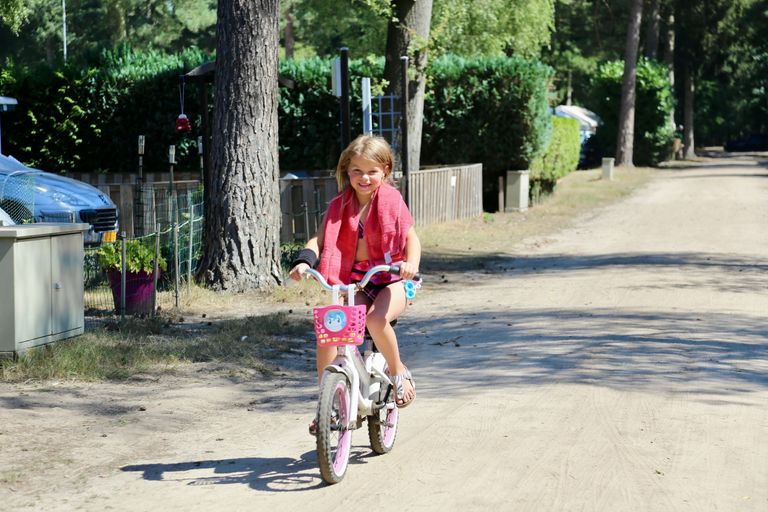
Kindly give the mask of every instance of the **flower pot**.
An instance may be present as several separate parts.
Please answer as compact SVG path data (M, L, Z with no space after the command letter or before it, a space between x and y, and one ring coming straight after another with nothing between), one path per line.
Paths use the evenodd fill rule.
M126 275L125 314L150 314L152 311L152 300L154 289L154 279L152 273L141 272L137 273L129 272ZM107 273L111 288L116 312L120 314L121 294L121 273L117 270L108 270Z

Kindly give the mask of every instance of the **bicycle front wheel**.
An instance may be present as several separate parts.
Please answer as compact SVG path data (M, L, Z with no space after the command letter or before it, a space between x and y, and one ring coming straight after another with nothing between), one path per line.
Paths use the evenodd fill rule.
M330 373L324 377L318 409L317 456L322 477L327 483L334 484L340 482L344 477L348 464L351 447L351 432L348 428L349 422L350 389L344 374Z

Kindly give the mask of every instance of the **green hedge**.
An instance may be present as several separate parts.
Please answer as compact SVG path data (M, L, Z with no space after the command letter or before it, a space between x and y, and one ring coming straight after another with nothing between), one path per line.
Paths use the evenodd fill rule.
M26 162L50 171L132 172L136 170L136 141L139 134L147 136L145 171L166 171L168 146L175 143L179 170L197 170L196 140L201 119L197 85L189 84L186 89L185 113L192 119L193 133L178 135L173 126L180 111L179 76L212 58L195 48L174 54L124 48L102 54L90 69L5 69L0 79L0 94L19 98L18 111L4 116L4 151ZM428 69L428 88L425 102L422 164L483 163L487 176L511 169L527 168L532 160L541 153L552 129L545 96L553 70L539 62L515 58L488 58L468 59L446 56L432 62ZM339 154L339 100L331 93L331 59L314 59L280 62L280 74L293 82L293 88L279 87L279 140L281 169L333 169ZM384 58L350 61L352 135L362 131L360 78L368 75L377 89L383 89Z
M557 180L577 169L581 147L580 140L579 122L574 119L552 116L552 135L543 155L534 159L530 165L531 196L534 201L544 192L553 190Z
M340 153L340 100L333 95L331 87L331 71L332 63L331 59L314 58L297 61L280 61L280 75L293 82L292 87L280 87L279 92L279 131L280 165L283 170L334 169ZM353 128L351 132L353 138L362 131L362 102L361 79L369 76L372 80L372 88L381 88L384 69L384 58L378 59L350 60L349 66L350 80L350 121Z
M207 60L208 56L195 48L171 55L151 50L141 52L123 48L112 52L105 51L93 67L84 69L70 66L55 70L45 66L29 69L14 68L14 78L0 85L0 94L18 98L18 109L4 117L4 153L13 155L28 164L52 171L70 171L129 172L137 170L137 135L146 135L145 171L167 171L168 145L175 144L177 161L188 168L197 168L196 135L190 134L179 136L175 131L175 119L180 114L179 76ZM198 127L200 118L196 88L187 86L184 110L189 113L194 125Z
M492 178L507 170L528 168L532 160L541 153L550 136L551 124L547 100L547 88L553 72L551 68L538 61L504 57L467 59L453 56L444 56L432 62L429 71L428 89L425 101L422 155L422 164L445 164L483 162L485 176Z
M652 60L640 59L637 68L637 77L633 155L633 160L636 165L654 165L670 157L674 135L674 129L670 120L670 114L674 105L674 100L665 66ZM604 124L599 127L595 136L589 139L589 144L600 154L610 156L616 155L616 146L623 75L623 61L611 61L601 65L592 81L590 106L602 119Z

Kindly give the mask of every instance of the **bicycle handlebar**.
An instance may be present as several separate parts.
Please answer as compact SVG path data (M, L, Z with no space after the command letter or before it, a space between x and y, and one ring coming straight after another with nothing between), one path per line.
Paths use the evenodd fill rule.
M394 274L399 274L400 270L400 265L377 265L368 270L360 282L347 285L339 285L339 289L342 291L347 291L351 288L357 287L361 288L365 287L373 276L374 275L380 272L388 272ZM329 284L325 278L316 269L308 268L304 273L310 275L323 286L327 290L333 290L333 286ZM419 273L413 278L419 280L421 279Z

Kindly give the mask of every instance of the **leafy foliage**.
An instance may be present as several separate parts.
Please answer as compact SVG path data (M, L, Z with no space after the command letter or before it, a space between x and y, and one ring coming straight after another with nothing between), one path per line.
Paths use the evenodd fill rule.
M130 172L135 170L137 135L146 135L145 171L166 171L168 145L176 144L176 157L180 165L196 168L197 151L195 134L177 135L173 124L180 111L179 76L207 60L208 56L198 49L188 49L173 55L152 50L139 51L124 47L117 50L102 52L98 66L90 68L69 65L56 70L44 65L31 69L12 68L13 79L0 80L0 94L18 97L19 105L14 113L4 118L4 150L28 164L50 171L115 171ZM185 107L195 127L200 127L200 109L195 86L186 86Z
M212 53L215 44L216 2L209 0L66 0L68 61L88 66L95 63L103 49L113 49L127 44L139 49L162 48L166 51L175 52L191 47L201 47ZM52 2L48 0L26 0L23 4L25 12L16 25L18 29L14 37L4 39L0 33L0 57L12 56L17 62L44 63L51 65L61 61L63 54L62 27L62 2ZM0 15L5 4L22 3L17 0L0 0Z
M670 114L674 101L666 69L663 65L643 58L638 62L635 110L634 141L634 162L638 165L644 166L657 164L670 156L674 130L669 121ZM604 123L588 143L598 148L598 152L604 155L615 155L623 71L623 61L611 61L600 66L592 81L590 106L602 119Z
M19 105L12 115L4 119L7 129L3 131L8 144L3 148L31 165L45 169L75 169L81 166L83 151L86 151L87 145L100 137L100 127L92 121L93 103L86 90L93 76L91 72L81 73L70 66L59 70L53 70L45 66L41 66L7 83L7 87L11 95L19 98Z
M16 34L25 20L28 13L24 0L0 0L0 22L6 25Z
M574 119L552 116L552 134L543 154L533 160L530 166L530 181L555 182L577 168L581 146L580 140L579 123Z
M151 246L145 242L135 239L125 239L126 249L126 270L130 273L150 273L154 271L155 251ZM105 270L116 270L120 271L122 267L122 249L119 242L103 244L97 251L100 266ZM161 270L167 270L167 261L161 254L158 259L158 265Z
M469 59L453 56L444 56L432 62L429 70L423 129L422 164L483 162L485 174L491 177L509 169L527 169L531 161L541 153L550 136L551 124L547 101L547 87L553 70L538 61L519 58L485 58Z
M431 47L435 55L454 54L465 56L496 56L511 54L528 57L540 56L541 49L549 45L554 26L555 0L450 0L446 1L434 2L431 35L432 40Z
M46 170L132 172L136 164L136 136L146 135L145 171L165 171L168 145L175 144L179 168L196 168L196 134L177 135L173 123L180 110L178 76L209 59L201 50L187 50L174 54L124 48L102 54L99 68L82 71L67 66L57 73L45 67L27 72L18 69L0 76L0 93L19 96L20 104L13 116L7 116L5 135L10 154ZM550 124L547 106L547 86L552 70L537 61L503 57L469 59L447 56L430 63L425 113L423 163L483 162L489 173L524 167L541 151L549 136ZM279 127L280 161L282 170L333 169L341 149L338 127L339 101L331 91L331 59L312 59L281 61L280 74L293 82L293 88L279 88ZM375 95L384 90L384 58L351 59L351 125L361 127L361 77L371 77ZM185 111L196 128L200 128L200 107L197 86L186 85Z

